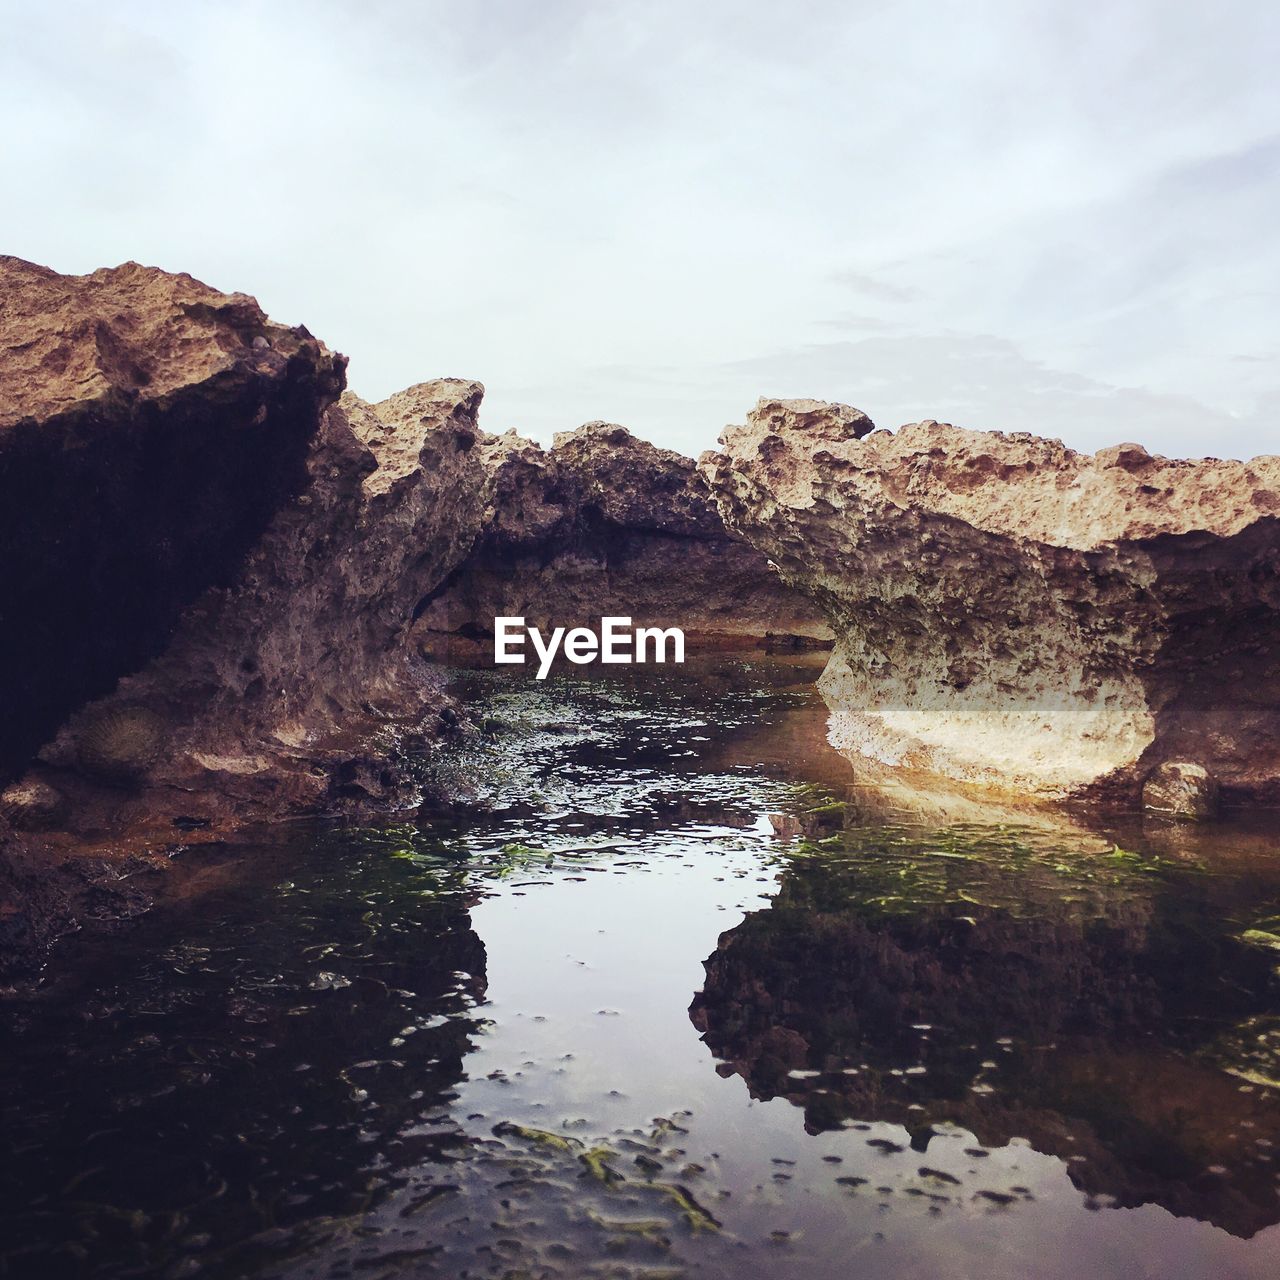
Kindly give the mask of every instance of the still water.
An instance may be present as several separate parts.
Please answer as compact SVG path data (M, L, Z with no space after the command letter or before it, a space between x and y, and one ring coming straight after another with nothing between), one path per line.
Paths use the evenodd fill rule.
M298 828L286 839L188 853L217 871L199 896L144 918L127 934L66 944L40 997L3 1005L5 1162L0 1189L0 1276L198 1277L1102 1277L1274 1277L1280 1274L1280 921L1280 839L1263 821L1198 830L1090 829L1072 822L926 823L864 804L823 741L811 666L723 659L709 666L549 680L465 675L482 727L425 768L476 803L384 829Z

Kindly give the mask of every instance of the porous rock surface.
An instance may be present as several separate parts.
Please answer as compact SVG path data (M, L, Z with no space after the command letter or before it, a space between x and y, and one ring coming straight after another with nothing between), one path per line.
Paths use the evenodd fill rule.
M12 257L0 257L0 547L0 662L4 711L0 732L0 781L19 770L73 709L161 651L181 610L208 587L227 584L276 511L306 484L306 454L322 412L341 392L345 363L304 330L271 323L251 297L217 292L193 278L132 264L71 277Z
M728 527L747 537L823 608L837 638L821 687L832 711L832 741L853 760L919 770L951 780L1054 798L1086 794L1133 802L1147 773L1170 758L1197 763L1220 779L1226 800L1280 800L1280 457L1259 457L1249 462L1168 460L1126 443L1088 456L1030 434L971 431L928 420L885 433L854 409L812 401L761 400L744 426L730 426L700 463Z
M480 471L474 455L479 383L443 379L412 388L375 409L348 392L323 414L306 463L307 480L299 494L279 510L229 585L209 589L181 614L165 652L72 715L24 778L6 790L0 812L0 967L21 969L88 912L110 921L145 908L163 850L178 842L214 838L245 822L291 815L387 812L419 794L404 748L440 730L444 675L424 664L406 638L416 606L462 558L477 533ZM139 718L158 729L134 744Z
M784 585L759 551L726 530L693 461L639 439L619 425L593 421L574 431L558 433L549 451L514 432L484 439L478 450L485 474L481 534L471 554L422 612L414 632L429 653L491 655L494 617L518 616L545 631L555 626L598 628L602 615L632 616L634 624L682 627L691 643L729 647L772 638L780 644L829 644L830 631L819 610L806 596Z
M138 886L178 840L210 839L247 820L385 808L415 796L402 751L406 736L439 730L443 676L427 668L406 638L416 609L469 550L479 529L478 382L425 382L374 408L343 392L345 362L306 332L271 324L251 298L136 264L74 278L7 258L0 262L0 534L9 552L0 570L0 895L0 971L90 914L109 920L141 910L149 893Z
M122 679L109 699L78 712L41 756L48 765L92 775L85 746L109 708L144 707L164 725L164 749L146 769L139 794L121 796L121 806L154 805L159 791L184 796L187 816L215 816L227 803L258 818L277 812L331 812L362 803L394 801L404 780L370 741L384 729L443 706L441 674L428 670L404 641L416 607L460 561L476 535L480 473L474 450L481 384L448 379L418 385L375 407L348 393L324 414L307 465L309 481L297 498L277 514L230 587L208 591L184 614L164 654L137 674Z

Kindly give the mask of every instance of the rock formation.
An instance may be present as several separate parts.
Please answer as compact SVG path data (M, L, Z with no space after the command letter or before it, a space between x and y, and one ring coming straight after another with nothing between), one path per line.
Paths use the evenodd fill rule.
M10 553L0 571L5 719L0 739L0 940L34 950L94 902L102 915L131 914L142 891L119 884L178 839L207 838L246 820L384 806L409 795L396 736L420 721L437 728L443 677L428 670L406 639L415 609L460 562L478 534L481 471L474 451L480 384L445 380L412 388L375 410L342 390L345 363L306 332L271 324L251 298L218 293L191 279L131 264L77 279L7 258L0 329L0 524Z
M483 528L475 549L423 611L414 632L430 653L491 656L494 617L521 616L537 627L596 625L604 614L631 616L637 625L680 626L692 642L721 647L756 643L769 636L778 644L829 645L830 632L818 609L803 595L785 586L760 553L740 538L727 533L692 460L638 439L621 426L597 422L557 435L549 451L513 432L483 440L479 452L485 471Z
M227 584L276 511L306 484L305 457L322 411L341 391L345 363L303 330L272 324L249 296L221 294L192 279L131 264L81 277L65 276L9 256L0 258L0 519L0 667L5 715L0 730L0 779L15 772L74 709L161 651L181 609L207 588Z
M279 511L229 587L208 591L185 612L164 653L139 673L121 679L111 696L76 713L41 757L50 782L79 790L89 784L132 781L131 789L116 788L108 825L120 830L161 809L215 822L224 816L261 818L282 812L328 812L403 799L405 778L390 766L386 733L441 709L443 677L427 669L404 640L416 606L459 562L476 535L480 473L474 454L479 383L443 380L416 386L374 409L348 392L324 414L307 461L308 482L296 499ZM160 725L164 747L130 780L105 775L98 761L103 724L119 726L123 711L142 709ZM102 810L106 799L97 791L90 811Z
M134 263L73 278L11 258L0 260L0 533L9 552L0 574L0 940L31 952L85 912L128 916L145 905L144 881L175 841L210 840L245 822L298 814L384 813L418 796L413 746L459 723L442 691L445 675L422 655L491 629L496 613L524 612L535 622L592 622L611 611L724 636L829 636L810 602L782 586L759 552L726 532L692 463L599 423L566 435L549 454L513 434L491 440L477 428L481 384L447 379L417 385L373 407L343 391L346 362L305 331L271 323L252 299Z
M761 400L745 426L729 427L701 463L727 525L753 542L824 609L837 638L823 682L834 743L853 760L926 771L942 778L1053 798L1086 795L1136 801L1142 780L1168 759L1197 764L1219 780L1225 800L1280 801L1280 459L1170 461L1129 443L1086 456L1033 435L970 431L927 420L888 434L854 409L812 401Z

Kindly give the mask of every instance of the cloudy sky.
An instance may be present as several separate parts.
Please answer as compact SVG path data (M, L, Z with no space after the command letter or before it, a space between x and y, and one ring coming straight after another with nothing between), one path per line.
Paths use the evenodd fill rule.
M1280 13L1273 0L933 1L512 0L0 3L4 250L74 273L134 258L256 295L276 320L301 322L351 358L350 385L370 400L434 375L476 377L488 386L483 425L540 437L601 417L688 453L707 447L763 393L855 403L885 427L929 416L979 428L1039 431L1085 449L1134 438L1165 454L1239 456L1280 451Z

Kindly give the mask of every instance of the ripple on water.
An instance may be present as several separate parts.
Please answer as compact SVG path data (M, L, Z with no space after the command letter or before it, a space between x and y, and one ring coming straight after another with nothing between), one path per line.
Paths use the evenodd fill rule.
M1174 844L1139 832L986 825L865 824L816 734L824 719L802 667L734 661L692 670L546 682L467 676L483 730L421 767L424 780L472 795L475 808L379 828L310 828L284 844L236 850L253 868L238 884L109 939L80 938L62 957L63 975L35 1000L5 1008L9 1064L0 1088L7 1140L0 1228L8 1274L206 1276L476 1275L785 1276L952 1274L1121 1276L1134 1266L1216 1276L1269 1274L1275 1240L1280 1032L1271 947L1280 911L1280 850L1274 837L1228 828Z

